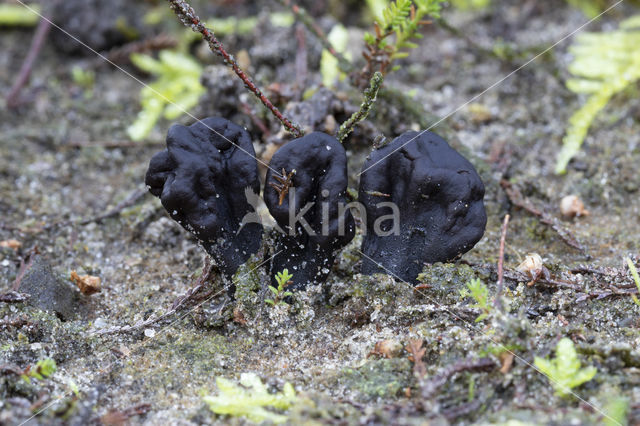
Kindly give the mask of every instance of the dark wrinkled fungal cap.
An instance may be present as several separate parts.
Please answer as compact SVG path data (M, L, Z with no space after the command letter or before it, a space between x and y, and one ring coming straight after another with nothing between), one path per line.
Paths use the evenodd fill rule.
M265 181L264 200L270 212L283 232L276 235L275 252L282 251L274 257L271 267L271 276L286 268L293 274L293 284L290 288L303 288L307 285L321 283L327 278L335 257L334 251L346 245L354 237L355 227L353 218L348 209L339 209L347 204L345 196L347 185L347 161L345 149L336 139L324 133L314 132L290 142L279 149L272 157ZM280 205L280 194L270 183L276 183L274 169L282 174L282 169L289 173L294 170L291 188ZM294 227L295 235L291 235L290 218L290 201L293 201L293 219L310 203L314 203L302 216L314 235L304 229L300 221L296 221Z
M362 248L364 254L362 272L368 274L389 271L404 280L414 284L425 263L450 261L471 249L483 235L487 218L483 202L484 186L472 164L434 133L409 131L396 138L389 144L373 151L363 167L359 192L359 201L364 204L367 215L367 231ZM377 236L373 226L379 218L392 214L391 207L375 207L378 203L391 201L397 205L400 217L399 235ZM378 222L383 232L391 233L393 222L389 219Z
M145 181L153 195L158 196L171 217L198 239L227 277L233 275L239 266L259 249L262 236L262 224L252 222L240 226L245 215L255 213L246 196L257 198L260 187L254 150L249 134L242 128L227 120L212 116L190 126L174 124L169 130L166 141L167 149L155 155L151 160Z

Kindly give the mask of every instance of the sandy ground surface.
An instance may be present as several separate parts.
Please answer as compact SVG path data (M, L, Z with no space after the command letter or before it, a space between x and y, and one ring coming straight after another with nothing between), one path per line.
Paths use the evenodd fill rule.
M485 237L456 264L425 266L419 291L387 276L361 277L360 234L339 255L326 287L297 293L289 305L272 308L265 304L267 276L262 269L240 276L235 302L227 297L220 277L213 277L213 297L162 322L127 333L100 335L98 331L133 324L166 311L200 276L205 254L196 241L168 217L157 199L145 193L143 179L150 157L162 147L169 122L161 121L144 142L130 143L125 130L137 114L140 84L116 68L102 65L93 56L64 55L51 43L45 44L18 109L0 108L0 242L15 238L22 246L0 249L0 291L7 292L19 276L22 262L36 247L40 256L25 266L20 285L49 289L26 303L0 303L0 424L19 424L38 412L29 424L143 423L147 424L244 423L247 419L217 416L207 409L202 395L217 395L216 377L239 380L242 373L256 372L273 393L292 383L298 396L285 414L290 423L367 424L486 424L601 424L623 400L630 425L640 422L640 310L627 294L634 288L623 258L639 259L640 101L633 90L616 97L595 122L583 147L564 176L553 175L553 167L569 115L584 101L565 89L568 40L464 107L459 107L587 20L581 12L556 1L523 2L499 1L487 12L444 12L448 20L476 44L433 25L400 70L391 75L371 117L348 141L352 187L357 188L357 173L376 133L393 137L410 128L420 128L456 110L437 129L468 155L485 180L488 221ZM266 159L278 136L278 125L226 73L215 58L196 46L196 55L208 65L209 91L193 115L223 114L248 126L258 153ZM233 51L249 51L250 69L260 84L282 83L285 95L296 74L296 27L268 27L265 8L254 32L224 38ZM597 367L596 378L575 389L576 397L558 398L547 378L532 367L534 356L549 357L562 336L573 339L582 364ZM474 322L480 311L458 293L469 279L481 278L495 296L501 222L510 213L505 254L504 313L495 308L484 322ZM0 45L0 93L7 93L20 67L33 29L1 29ZM335 89L343 109L324 111L311 104L310 123L322 131L359 105L359 94L345 84ZM550 275L532 286L514 270L527 253L540 253ZM562 235L516 204L498 183L503 179L568 232ZM27 382L14 372L47 358L55 360L58 370L51 378ZM307 32L306 87L317 89L320 47ZM89 296L79 295L69 280L71 271L102 278L102 292ZM558 207L562 196L579 195L591 214L563 220ZM638 9L624 4L588 28L592 30L608 29ZM95 84L90 95L71 79L72 66L95 69ZM508 62L485 52L502 40L517 52ZM241 111L239 98L272 130L268 137ZM358 52L359 20L343 13ZM409 356L410 343L423 345L422 363ZM132 203L109 218L98 218L128 200ZM571 247L563 236L574 236L584 250ZM324 17L318 21L329 28L335 18ZM417 364L423 365L426 375L420 379ZM256 12L242 8L239 16ZM233 6L219 12L233 14Z

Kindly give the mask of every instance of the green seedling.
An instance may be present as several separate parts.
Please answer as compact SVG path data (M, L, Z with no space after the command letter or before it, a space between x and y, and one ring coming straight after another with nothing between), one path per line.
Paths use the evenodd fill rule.
M483 312L474 321L479 322L485 319L491 312L492 307L488 288L481 280L476 278L471 280L466 283L466 288L458 291L463 298L471 297L476 303L470 306L479 309Z
M42 380L52 375L57 369L56 363L53 359L47 358L48 359L41 360L37 362L35 367L30 366L26 369L22 375L22 379L29 383L31 378L34 378L38 380Z
M276 274L276 280L278 284L277 288L273 286L269 285L268 288L270 290L274 297L273 299L266 299L265 302L271 306L282 305L287 305L287 303L283 300L284 298L292 295L292 292L284 290L286 286L291 284L291 278L293 278L293 275L289 273L288 269L284 269L283 271Z
M573 343L570 338L563 338L558 343L556 349L556 357L548 360L539 357L535 357L534 363L537 368L549 378L557 396L563 397L567 397L572 394L572 389L592 379L597 374L597 369L592 366L581 368L581 364Z
M202 399L214 413L236 417L244 417L255 423L268 422L276 424L286 423L288 416L273 411L266 408L282 411L289 409L297 399L293 386L286 382L281 393L269 393L266 386L255 373L242 373L240 381L240 386L235 384L231 381L220 377L215 380L220 392L219 396L206 396Z

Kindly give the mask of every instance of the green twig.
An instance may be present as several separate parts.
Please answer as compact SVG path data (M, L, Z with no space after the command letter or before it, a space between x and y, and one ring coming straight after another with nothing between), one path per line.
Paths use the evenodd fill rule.
M377 98L378 91L382 85L384 78L381 72L376 71L370 80L370 87L364 91L364 99L358 111L351 115L351 117L341 125L338 131L337 136L338 141L342 143L353 130L356 124L366 118Z

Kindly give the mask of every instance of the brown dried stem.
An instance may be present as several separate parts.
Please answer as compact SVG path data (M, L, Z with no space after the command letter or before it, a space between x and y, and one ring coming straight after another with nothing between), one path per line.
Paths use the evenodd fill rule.
M48 16L43 16L39 22L34 36L31 42L28 53L22 65L17 78L14 83L9 93L6 98L6 105L10 108L15 108L20 104L19 97L21 91L28 81L35 62L43 45L47 35L51 27L51 22Z
M495 298L494 305L500 309L502 308L502 305L500 299L502 293L503 287L504 270L503 266L504 262L504 256L506 237L508 223L510 218L510 214L507 214L504 219L502 227L501 234L499 250L498 272L497 289L497 293Z
M566 244L579 250L584 253L585 249L575 237L566 229L560 224L558 220L547 213L535 207L529 200L525 198L517 187L511 183L505 180L501 180L500 184L504 190L511 203L523 209L539 218L541 223L548 226L555 231Z
M343 72L348 73L352 72L354 69L353 65L339 52L335 49L331 43L327 38L323 31L305 9L293 3L289 0L276 0L281 4L291 10L297 20L303 24L319 41L328 52L337 59L339 67Z
M227 52L222 44L215 36L212 30L208 29L202 22L188 2L184 0L168 0L171 8L185 26L189 27L195 32L199 32L207 42L212 51L222 57L225 65L229 66L244 83L246 88L254 94L286 128L290 132L297 138L303 136L303 132L298 124L293 123L280 112L253 82L249 76L240 68L234 57Z

